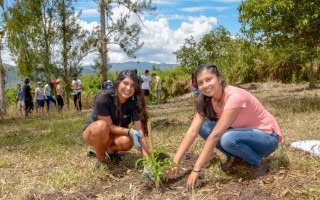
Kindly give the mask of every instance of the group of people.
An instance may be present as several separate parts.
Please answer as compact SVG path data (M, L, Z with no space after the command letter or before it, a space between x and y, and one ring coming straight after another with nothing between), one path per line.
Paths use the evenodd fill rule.
M252 171L252 179L265 175L268 169L268 164L265 158L276 150L282 139L280 127L275 119L252 94L238 87L228 85L220 74L216 66L212 64L202 64L196 70L194 74L196 86L199 92L195 100L195 110L193 119L173 159L177 166L165 172L165 179L173 178L179 169L179 163L199 134L206 142L188 178L187 188L193 188L201 170L215 148L223 153L227 159L221 166L221 170L225 172L240 164L246 164L250 166ZM133 146L140 151L142 156L149 156L148 146L145 138L148 134L147 124L148 118L145 99L150 89L150 78L147 70L141 81L137 73L131 70L123 70L118 76L114 82L113 90L103 90L98 93L94 100L93 110L83 130L83 140L95 149L96 163L97 168L107 165L106 158L117 164L123 160L118 152L130 150ZM150 177L150 173L145 166L143 173ZM129 126L133 121L133 127Z
M32 113L35 107L36 112L41 116L44 114L44 108L46 104L46 112L49 113L50 107L50 102L52 102L55 108L60 112L64 105L64 90L60 83L61 83L61 79L53 80L48 80L46 84L43 86L42 82L38 82L34 92L32 92L30 84L30 79L26 77L23 87L21 87L21 84L17 84L17 93L16 98L18 102L18 109L21 116L27 116ZM81 114L81 89L82 87L81 80L78 79L77 74L73 74L72 77L71 87L75 106ZM53 97L52 94L55 94L56 98Z
M141 86L143 91L146 104L148 105L150 101L150 96L151 84L151 80L152 80L149 74L150 72L149 70L145 70L144 76L143 74L141 77L142 82ZM156 101L156 105L158 105L160 104L161 96L161 79L156 73L152 73L152 78L155 78L155 91Z

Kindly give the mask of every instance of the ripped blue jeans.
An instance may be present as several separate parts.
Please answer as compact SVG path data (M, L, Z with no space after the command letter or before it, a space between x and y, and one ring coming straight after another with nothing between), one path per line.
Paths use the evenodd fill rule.
M218 149L229 158L235 156L239 157L246 162L251 165L256 165L260 163L262 157L266 157L275 151L278 147L278 143L279 139L277 134L274 132L270 134L258 129L244 128L230 128L222 135L216 146L217 150ZM202 138L206 140L211 133L217 122L206 119L203 123L200 129L199 134Z

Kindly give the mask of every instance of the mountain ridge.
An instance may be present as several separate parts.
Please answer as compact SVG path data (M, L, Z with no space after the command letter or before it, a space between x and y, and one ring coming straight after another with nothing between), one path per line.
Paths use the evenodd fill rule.
M117 63L110 63L111 67L109 70L110 72L117 71L121 71L127 69L137 69L139 74L144 73L144 71L148 69L149 70L151 71L152 66L154 66L158 67L162 70L168 69L177 66L177 64L173 64L159 63L161 64L150 62L137 62L127 61L129 62ZM23 77L19 77L18 75L18 71L16 67L5 63L2 64L5 68L7 72L6 71L5 82L5 87L8 88L14 88L18 83L23 84ZM80 67L83 69L81 74L79 75L96 74L95 69L91 66L93 65L86 65Z

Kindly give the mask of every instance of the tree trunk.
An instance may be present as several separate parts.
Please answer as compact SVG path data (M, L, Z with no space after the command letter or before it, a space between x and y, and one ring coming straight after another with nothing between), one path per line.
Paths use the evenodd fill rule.
M4 116L6 111L5 102L5 93L4 95L5 89L5 70L3 64L2 65L1 50L2 46L1 45L2 38L0 36L0 118L1 120Z
M70 83L69 79L68 68L68 59L67 34L67 27L66 22L67 24L66 8L65 3L66 2L62 1L63 5L62 18L62 43L63 47L62 54L63 64L62 62L64 72L63 79L63 80L66 85L65 89L64 87L65 94L64 99L66 102L66 107L69 108L70 108L70 104L68 95L67 91L68 91L67 87L68 87Z
M105 16L105 12L107 5L108 4L104 1L106 0L100 0L100 42L101 46L99 52L100 52L101 60L101 73L103 81L108 79L107 72L107 57L106 38L106 31Z

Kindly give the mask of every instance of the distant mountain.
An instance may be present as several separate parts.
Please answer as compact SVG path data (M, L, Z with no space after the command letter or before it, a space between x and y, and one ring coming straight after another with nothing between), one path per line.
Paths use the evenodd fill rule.
M127 69L137 69L139 74L142 74L146 69L151 70L152 66L154 65L162 70L171 68L177 66L177 64L167 64L163 63L159 64L146 62L125 62L123 63L110 63L111 65L110 71L121 71ZM23 84L24 78L22 77L18 77L17 72L17 68L14 66L10 65L3 63L5 64L3 64L6 69L6 75L5 79L6 83L5 87L7 88L11 88L16 87L17 82L18 83ZM92 66L82 66L83 70L81 75L90 74L94 74L96 73Z
M145 62L138 62L140 63L134 62L125 62L123 63L110 63L111 65L110 71L121 71L127 69L137 69L139 73L143 73L146 69L151 70L152 66L154 65L162 70L177 66L177 64L170 64L160 63L160 64ZM93 66L82 66L83 70L82 74L95 74L95 70L91 67Z
M18 83L22 84L23 81L22 80L23 78L17 76L17 68L14 66L7 64L3 63L3 65L6 70L5 83L5 87L7 88L11 88L16 87L17 82Z

